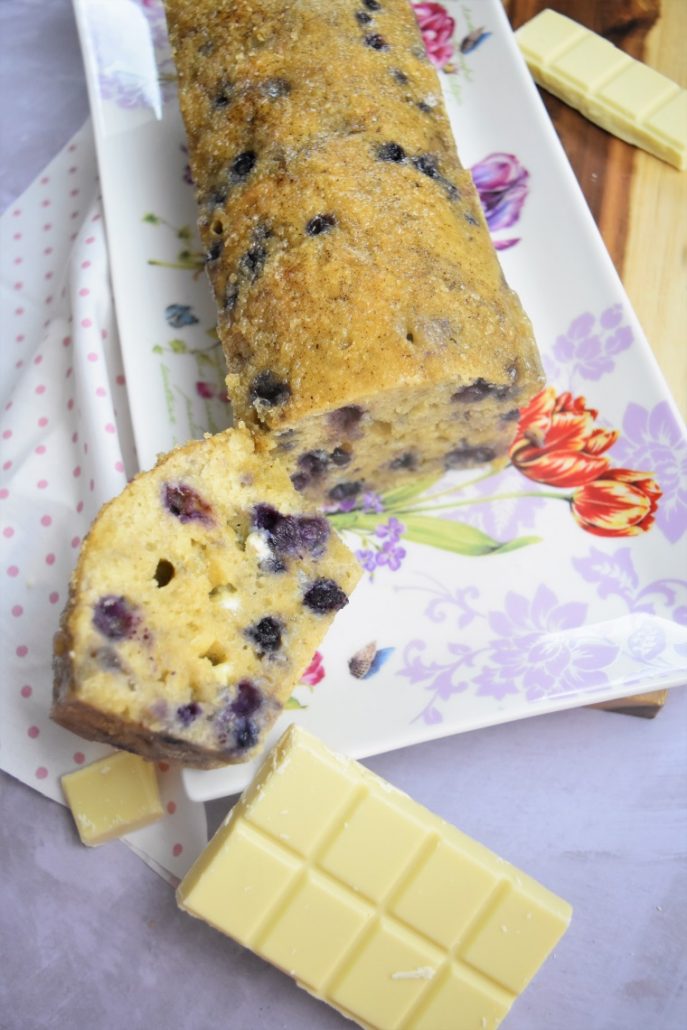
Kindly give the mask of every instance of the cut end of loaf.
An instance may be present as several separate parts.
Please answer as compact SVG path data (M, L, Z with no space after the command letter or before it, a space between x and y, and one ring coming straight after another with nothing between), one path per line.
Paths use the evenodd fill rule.
M361 573L356 562L322 516L305 510L279 463L241 427L177 449L130 483L123 493L101 511L84 544L55 646L54 720L75 732L151 758L168 758L201 768L244 761L256 753L334 617L345 604Z

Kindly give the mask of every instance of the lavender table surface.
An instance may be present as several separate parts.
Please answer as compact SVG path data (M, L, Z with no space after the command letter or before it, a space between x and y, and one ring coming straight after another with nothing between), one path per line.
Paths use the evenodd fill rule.
M505 1022L508 1030L669 1030L687 1024L687 693L680 688L653 722L588 709L537 718L417 746L369 760L370 767L573 902L575 912L569 933ZM170 888L119 842L91 851L80 846L68 811L0 773L0 1029L49 1028L92 1030L222 1027L226 1030L325 1030L352 1025L296 988L288 979L230 941L178 911ZM2 0L0 7L0 209L5 209L85 120L88 105L74 23L69 0ZM229 799L210 805L210 823L213 828L231 804Z

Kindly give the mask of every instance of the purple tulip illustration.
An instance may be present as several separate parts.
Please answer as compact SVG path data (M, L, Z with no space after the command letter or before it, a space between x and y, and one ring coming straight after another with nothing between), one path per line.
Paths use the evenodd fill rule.
M499 152L491 154L471 167L470 171L479 194L489 228L492 234L496 231L510 227L518 221L529 189L528 183L529 173L521 164L515 155ZM519 242L519 237L493 241L497 250L507 249Z

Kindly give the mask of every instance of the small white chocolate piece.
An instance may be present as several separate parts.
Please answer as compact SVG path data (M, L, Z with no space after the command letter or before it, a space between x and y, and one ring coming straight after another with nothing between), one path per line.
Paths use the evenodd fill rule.
M235 939L295 978L300 985L365 1027L386 1030L466 1030L477 1027L495 1029L567 928L571 906L356 762L334 753L295 724L285 732L250 786L177 889L179 907Z
M516 32L516 39L535 81L598 125L622 139L640 147L681 170L687 169L687 92L668 78L626 54L606 40L571 19L546 8Z
M61 782L64 793L75 820L82 842L89 846L95 846L137 830L161 818L164 814L154 766L136 755L120 751L90 765L62 777Z

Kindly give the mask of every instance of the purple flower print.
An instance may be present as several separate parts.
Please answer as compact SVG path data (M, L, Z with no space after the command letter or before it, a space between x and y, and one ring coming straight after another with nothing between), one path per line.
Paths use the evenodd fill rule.
M399 539L405 530L405 526L395 517L391 517L388 522L376 527L375 531L375 535L389 543L394 543Z
M472 166L470 170L481 201L489 228L492 233L510 227L518 221L528 192L529 173L520 163L515 155L496 151ZM497 250L507 249L519 242L519 237L502 240L495 240L494 244Z
M603 311L597 323L595 316L588 312L583 313L572 322L565 333L557 337L553 350L554 355L560 365L565 366L571 379L577 374L588 380L596 381L604 374L612 372L615 366L614 358L623 351L629 348L633 341L633 334L629 326L621 325L622 313L621 305L615 305Z
M656 514L656 524L671 543L678 543L687 528L687 442L667 401L662 401L649 410L636 403L629 404L624 416L621 436L611 450L614 460L629 468L651 471L663 491L663 498Z
M374 532L375 537L382 541L381 546L375 543L370 548L357 551L356 555L363 566L371 575L377 568L386 567L391 571L398 571L406 554L406 550L398 544L406 527L397 518L391 517L387 522L377 526Z
M98 61L100 95L105 100L111 100L122 108L131 109L145 107L157 109L160 93L164 102L174 96L176 78L167 32L164 8L161 0L136 0L113 11L100 5L88 7L90 38ZM150 75L146 46L154 57L155 71Z
M506 594L503 611L490 611L486 618L494 637L478 649L464 641L449 643L447 650L450 657L443 661L424 658L426 643L420 640L411 641L404 651L404 666L398 672L414 684L420 684L429 697L424 707L415 718L430 722L441 721L441 705L453 695L467 690L499 701L508 695L521 694L530 701L592 689L608 682L606 670L619 656L619 646L591 629L586 629L587 605L579 602L560 603L549 587L541 583L531 599L511 591ZM638 646L650 646L643 641Z
M666 646L665 634L660 627L648 621L639 627L630 634L627 643L628 653L639 662L646 663L660 655Z
M360 563L366 571L372 574L377 567L377 552L370 549L360 549L355 552L355 555Z
M377 494L371 491L363 494L362 501L362 510L369 513L382 513L384 510L384 505L381 497Z
M584 625L588 606L578 602L559 604L555 594L542 583L530 602L523 596L510 591L506 596L503 611L489 613L489 624L497 636L488 646L488 663L474 679L478 694L500 698L523 689L528 701L596 687L608 681L604 669L617 658L618 646L591 633L578 633L577 628Z
M633 564L630 547L623 547L611 555L593 546L586 558L572 558L572 564L586 582L596 584L599 596L605 600L610 596L615 595L623 599L632 610L632 600L637 592L639 580Z
M687 626L687 580L676 577L666 577L654 580L642 586L634 567L631 547L623 547L611 555L593 547L585 558L572 558L572 564L587 582L596 585L599 597L605 600L614 595L623 601L628 612L654 615Z
M386 565L390 571L398 571L406 554L406 550L402 547L398 546L394 543L386 542L377 555L377 566L380 567Z

